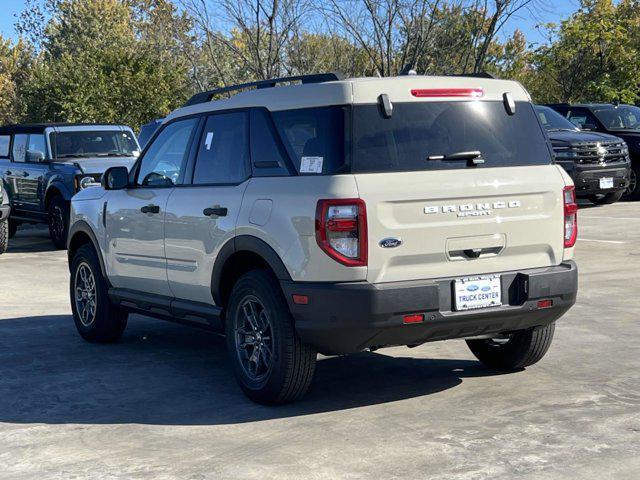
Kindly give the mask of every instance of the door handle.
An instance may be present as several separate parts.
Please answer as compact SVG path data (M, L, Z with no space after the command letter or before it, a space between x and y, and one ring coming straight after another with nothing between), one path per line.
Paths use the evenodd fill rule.
M214 217L222 217L227 216L228 211L227 208L221 207L212 207L208 208L204 208L203 213L205 216Z
M24 177L28 177L29 175L29 173L25 171L26 172L22 172L22 176Z
M149 213L156 214L160 212L160 207L156 205L148 205L141 207L140 211L145 214Z

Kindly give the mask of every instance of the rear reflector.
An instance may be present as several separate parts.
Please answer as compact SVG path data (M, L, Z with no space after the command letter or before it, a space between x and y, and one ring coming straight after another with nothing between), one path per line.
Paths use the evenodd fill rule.
M553 300L551 299L545 299L543 300L539 300L537 304L538 308L542 309L549 308L553 306Z
M299 295L295 294L292 296L294 304L303 305L307 305L309 302L309 297L306 295Z
M424 321L424 315L422 314L412 314L410 315L405 315L403 318L403 323L406 324L420 323Z
M434 89L412 89L411 93L414 97L425 98L458 97L466 97L479 98L484 96L484 90L481 88L436 88Z

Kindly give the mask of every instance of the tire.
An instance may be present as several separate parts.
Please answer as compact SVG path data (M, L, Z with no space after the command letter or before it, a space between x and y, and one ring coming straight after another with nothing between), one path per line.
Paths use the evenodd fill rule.
M5 221L0 221L0 254L4 253L7 249L10 236L10 229L8 220L3 220Z
M617 192L613 192L605 194L601 196L597 195L591 195L588 197L591 202L597 205L606 205L615 203L621 199L625 191L619 191Z
M8 224L8 231L9 239L12 239L16 235L19 224L19 223L14 220L9 219L7 220Z
M66 249L67 240L69 225L69 206L62 196L56 195L51 199L47 210L48 216L48 221L50 237L53 243L57 249Z
M113 342L120 338L126 327L127 323L128 313L110 302L108 295L108 285L102 274L98 257L92 245L82 245L75 254L71 262L70 297L74 321L79 334L87 341L95 343L106 343Z
M624 191L622 198L625 200L629 200L634 201L640 199L640 182L639 184L640 176L640 166L632 165L630 171L630 184L628 189Z
M295 331L294 322L284 297L278 286L277 280L270 272L263 270L254 270L242 276L233 287L228 306L226 317L226 331L227 347L237 381L246 395L255 402L268 405L282 404L294 401L302 397L308 390L313 380L317 354L312 347L302 342Z
M489 367L499 370L518 370L534 364L543 358L552 343L555 327L555 322L546 326L513 332L506 341L494 339L467 340L467 344L476 358Z

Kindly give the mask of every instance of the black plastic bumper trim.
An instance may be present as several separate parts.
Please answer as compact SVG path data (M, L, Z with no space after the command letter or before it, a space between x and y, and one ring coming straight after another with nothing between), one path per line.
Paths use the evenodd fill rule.
M372 284L365 282L341 283L324 283L280 282L295 321L297 331L301 338L326 354L339 354L356 352L371 347L418 344L436 340L456 338L518 330L551 323L564 314L575 302L577 291L577 266L572 260L557 266L511 272L500 272L502 285L502 307L456 312L453 307L453 278L419 281ZM408 325L403 324L403 316L409 313L422 313L426 317L424 322ZM307 305L294 304L292 295L308 295L309 301ZM537 308L538 299L552 299L552 308Z

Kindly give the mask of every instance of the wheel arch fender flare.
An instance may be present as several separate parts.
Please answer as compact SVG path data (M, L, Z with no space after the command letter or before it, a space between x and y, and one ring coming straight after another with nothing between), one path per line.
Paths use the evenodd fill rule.
M47 206L51 198L57 194L59 194L65 201L69 202L73 195L69 190L66 185L62 182L54 179L54 180L47 184L44 197L44 206Z
M79 220L70 227L67 244L68 262L70 269L73 258L73 256L77 250L75 244L79 237L88 237L96 252L100 265L101 272L105 280L109 283L101 250L97 238L90 225L85 221Z
M287 281L292 281L291 276L284 263L278 254L269 244L262 240L251 235L240 235L227 241L219 251L215 261L212 273L211 285L212 295L216 304L222 305L221 282L222 276L227 262L235 254L241 252L247 252L255 254L262 258L274 273L278 280Z

